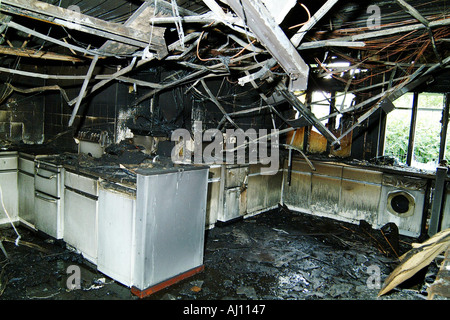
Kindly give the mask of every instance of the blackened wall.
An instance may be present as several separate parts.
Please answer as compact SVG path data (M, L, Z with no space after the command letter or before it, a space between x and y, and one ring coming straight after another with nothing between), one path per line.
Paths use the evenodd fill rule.
M28 89L46 85L43 79L33 79L26 77L4 73L0 73L0 95L3 98L0 104L0 139L9 140L18 143L22 142L29 143L41 143L44 138L44 110L45 100L42 94L37 92L25 94L14 91L7 93L9 84L19 89ZM32 66L20 66L20 70L36 72L36 68ZM9 67L13 68L16 66L13 62Z

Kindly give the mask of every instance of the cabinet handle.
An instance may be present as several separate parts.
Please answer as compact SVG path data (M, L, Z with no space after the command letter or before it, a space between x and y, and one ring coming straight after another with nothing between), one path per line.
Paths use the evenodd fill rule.
M50 180L56 177L57 175L55 174L48 177L40 174L37 172L36 175L42 178Z
M38 198L47 202L55 203L58 201L55 199L46 197L37 192L35 192L35 196Z

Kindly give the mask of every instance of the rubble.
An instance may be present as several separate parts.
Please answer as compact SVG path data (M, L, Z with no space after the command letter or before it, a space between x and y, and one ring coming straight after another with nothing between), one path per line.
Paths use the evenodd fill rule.
M370 229L366 224L354 225L300 213L286 211L281 208L256 216L208 230L205 244L204 271L194 276L188 281L182 281L148 297L149 300L377 300L424 300L430 294L427 290L436 278L439 269L433 262L420 274L379 297L378 293L383 282L399 263L397 257L393 254L380 231ZM3 293L2 299L47 299L54 300L77 299L112 299L131 300L136 298L131 295L130 290L100 273L78 254L67 249L58 241L47 242L45 236L21 229L24 240L50 251L46 253L28 246L18 246L6 241L5 246L11 260L1 262L0 289ZM81 269L81 290L66 290L67 270L68 265L78 265ZM398 254L402 255L409 251L416 239L399 235L398 240ZM13 230L6 230L1 232L6 236Z

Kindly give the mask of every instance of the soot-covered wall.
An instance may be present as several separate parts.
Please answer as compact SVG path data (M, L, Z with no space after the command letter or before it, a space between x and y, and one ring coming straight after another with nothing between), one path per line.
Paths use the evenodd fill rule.
M15 143L41 143L44 139L44 125L45 97L39 92L22 93L21 91L33 88L40 87L45 85L45 81L41 79L35 79L1 72L0 77L0 139L11 141ZM21 69L25 71L36 72L37 67L31 66L21 66ZM10 59L11 62L10 67L17 67L16 60Z

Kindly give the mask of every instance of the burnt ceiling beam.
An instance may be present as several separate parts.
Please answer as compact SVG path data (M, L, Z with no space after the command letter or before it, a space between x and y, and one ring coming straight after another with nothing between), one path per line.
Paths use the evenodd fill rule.
M338 138L324 125L321 122L298 98L298 97L288 90L284 84L279 83L276 88L279 93L285 98L287 102L291 105L312 125L329 141L333 149L336 150L340 148L340 142Z
M427 28L426 26L421 23L415 24L406 26L389 28L384 29L370 32L363 32L355 35L340 37L332 40L335 41L356 41L370 39L374 38L385 37L389 35L409 32L417 30L421 30ZM428 24L429 28L433 28L450 25L450 19L440 19L442 20L433 21ZM323 46L326 42L330 42L330 40L321 40L313 42L316 46L316 47Z
M75 106L71 115L71 117L69 120L68 127L72 127L74 121L78 111L80 105L85 94L86 90L91 78L94 71L94 69L98 60L98 56L94 56L94 58L91 63L81 89Z
M208 8L219 18L222 20L227 20L227 16L221 7L219 6L215 0L203 0L203 1Z
M328 0L311 18L305 25L300 28L294 36L290 38L291 43L298 48L305 34L320 21L323 17L333 6L338 0ZM276 65L276 59L272 58L266 61L266 65L259 71L251 75L239 79L239 84L243 85L248 82L250 82L262 77L268 73L270 69ZM325 45L333 45L328 43ZM290 86L293 85L291 81Z
M84 75L64 75L48 74L31 72L13 69L8 68L0 67L0 72L27 77L34 78L52 80L84 80L86 76ZM125 74L126 72L109 74L98 75L92 76L91 79L96 80L109 80L109 79L121 81L125 83L130 83L138 85L138 86L147 87L154 89L160 89L164 87L161 84L144 81L122 76L119 74ZM70 106L76 103L76 99L72 100L66 99L66 100ZM143 65L138 62L137 67ZM97 87L95 86L90 91L92 94L92 90ZM125 71L129 71L128 69Z
M303 90L307 89L309 71L309 67L304 61L295 47L277 23L274 18L262 2L254 0L227 0L227 2L233 10L244 22L252 32L256 35L258 39L266 48L269 52L278 62L290 78L291 82L295 82L295 88L289 88L293 90Z
M31 49L13 48L4 46L0 46L0 54L12 55L17 56L40 59L60 61L80 62L84 60L71 56L37 50Z
M132 70L136 67L136 57L134 57L128 66L122 69L111 75L108 75L108 78L103 80L96 84L90 89L89 94L90 94L100 89L113 80L123 75L124 75ZM78 97L68 102L69 105L78 104L80 100L84 98L88 93L86 90L82 90L82 91ZM147 62L147 60L141 60L140 59L138 67L139 66Z
M403 0L396 0L399 5L408 13L415 18L420 22L423 24L428 27L429 23L429 21L425 18L412 6L405 1Z
M49 42L51 42L74 51L76 51L84 54L93 55L99 55L104 56L109 55L104 53L100 53L96 50L91 49L89 50L76 46L54 38L48 36L26 27L16 23L12 21L8 22L0 22L3 25L15 29L39 38Z
M150 43L150 48L157 52L166 52L166 47L165 40L163 36L164 28L153 28L152 34L129 27L119 23L115 23L106 21L70 10L40 1L32 0L2 0L0 10L12 15L16 14L35 19L46 21L54 24L61 25L67 28L87 33L93 35L116 41L141 48L146 48ZM160 54L158 58L163 58L164 54Z
M441 56L438 51L437 48L434 36L432 30L430 26L430 22L424 17L412 6L405 1L403 0L397 0L397 3L407 12L425 26L427 30L432 44L433 50L439 62L443 62Z
M299 46L303 38L310 29L321 19L325 16L338 1L339 0L328 0L307 22L303 25L291 39L291 41L295 47Z
M156 4L159 14L159 11L163 11L163 14L166 13L168 14L172 12L172 5L168 1L162 0L156 0L158 1L152 0L145 0L145 2L146 2L153 6ZM180 15L185 16L189 16L196 15L197 13L180 6L179 11Z
M137 58L135 56L128 66L118 71L113 74L107 75L103 75L107 77L103 79L103 80L96 84L91 88L89 92L85 91L83 94L83 99L87 94L91 94L96 91L103 87L115 79L120 80L127 82L133 81L133 79L127 79L121 78L126 74L140 67L149 62L154 60L156 58L153 56L147 59L141 59L136 62ZM178 40L168 46L168 50L173 50L179 46L180 40ZM71 106L77 102L77 98L72 100L67 103ZM154 89L162 89L162 86L153 86ZM186 41L194 35L191 34L186 37L185 40ZM152 86L147 81L146 86ZM139 82L133 82L137 84ZM143 84L143 82L140 83Z
M123 25L128 28L145 32L150 28L148 21L148 17L155 15L155 8L153 8L149 2L144 2L128 19ZM109 40L99 48L101 51L117 53L118 55L123 54L131 54L140 48L137 47L114 41ZM150 38L147 42L152 41L153 36L161 38L164 38L164 32L165 28L161 28L152 26L150 30L151 34ZM168 51L165 45L164 41L158 41L163 44L158 46L159 50L157 53L159 58L165 57L168 53Z

